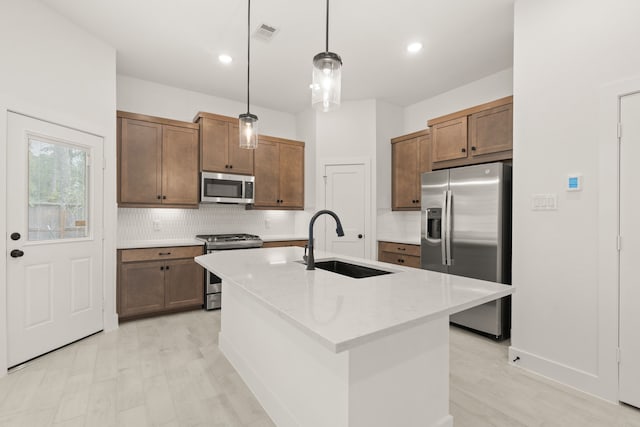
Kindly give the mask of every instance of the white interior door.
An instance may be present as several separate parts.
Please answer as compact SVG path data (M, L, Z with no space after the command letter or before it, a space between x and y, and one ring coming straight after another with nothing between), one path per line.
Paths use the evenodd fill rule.
M8 358L9 366L13 366L101 330L103 326L102 247L103 138L10 112L8 118L8 157L7 232L7 290Z
M640 93L621 97L620 108L622 129L620 151L620 233L622 240L620 255L620 300L619 345L621 353L619 371L619 400L640 408L640 277L637 267L640 256L640 223L637 216L640 211L640 191L638 187L640 180L640 169L637 165L640 154Z
M367 235L366 230L367 199L366 195L365 164L346 164L342 165L325 165L326 184L325 191L325 208L335 212L340 219L345 233L344 237L338 237L336 233L332 218L325 216L325 235L326 249L330 252L364 258Z

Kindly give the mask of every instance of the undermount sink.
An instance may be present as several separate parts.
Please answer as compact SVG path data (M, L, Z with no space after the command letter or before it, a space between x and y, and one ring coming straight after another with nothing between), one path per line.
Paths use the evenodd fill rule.
M315 268L324 270L354 278L365 278L389 274L393 273L390 271L386 271L364 266L353 264L338 260L321 260L315 262Z

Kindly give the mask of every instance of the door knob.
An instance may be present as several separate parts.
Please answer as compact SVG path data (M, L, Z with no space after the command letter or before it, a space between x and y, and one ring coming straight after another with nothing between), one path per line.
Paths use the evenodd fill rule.
M15 249L10 252L11 257L16 258L22 257L24 254L23 250Z
M358 234L357 238L358 237L360 239L364 238L363 237L363 234Z

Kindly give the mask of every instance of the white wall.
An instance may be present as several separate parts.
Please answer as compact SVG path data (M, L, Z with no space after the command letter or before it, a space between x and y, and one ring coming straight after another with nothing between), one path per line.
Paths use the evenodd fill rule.
M404 129L404 134L421 130L427 128L427 120L508 96L513 95L513 69L510 68L433 97L409 106L405 108Z
M350 161L359 162L363 161L369 163L371 188L368 212L372 213L368 229L364 234L370 237L365 252L368 256L374 256L376 244L375 240L376 184L376 100L363 100L343 102L338 110L325 113L316 113L316 206L318 210L325 207L324 192L324 181L322 177L324 170L324 164L333 162L342 163ZM323 226L320 222L316 225L317 229L316 236L324 236ZM317 249L324 249L324 239L318 239Z
M400 136L403 132L403 117L404 112L403 108L384 102L378 100L376 103L376 164L377 186L377 209L391 209L391 147L390 140L395 137Z
M3 0L0 16L0 55L2 62L0 69L0 164L0 170L6 171L6 120L8 109L60 124L104 136L104 152L107 163L105 174L104 198L105 214L105 240L104 287L105 329L117 328L117 319L115 313L115 260L116 194L115 157L116 125L114 112L116 91L115 50L98 40L39 2L31 0ZM0 376L4 374L6 366L6 256L0 258L0 350ZM2 172L0 179L0 234L6 237L6 199L7 177ZM7 249L5 238L0 240L4 254Z
M120 110L191 122L199 111L235 117L242 113L246 112L246 103L239 102L143 80L123 75L117 75L117 108ZM259 119L259 130L261 134L291 139L297 139L296 130L296 117L292 114L251 105L251 112L257 115Z
M636 22L640 12L640 2L623 0L604 2L596 0L517 0L515 8L514 114L513 283L517 288L514 295L511 359L520 356L517 364L609 400L617 400L617 276L615 240L616 208L615 190L616 162L615 122L601 123L600 109L615 109L615 95L601 105L601 94L607 84L640 75L640 28ZM558 210L546 212L531 211L531 194L552 193L558 195ZM584 178L584 190L573 194L563 190L569 173L581 173ZM610 127L612 132L600 132L601 124Z
M316 170L316 166L315 162L316 156L316 111L310 108L301 112L296 115L296 134L298 139L305 142L305 210L314 212L316 204L315 182Z

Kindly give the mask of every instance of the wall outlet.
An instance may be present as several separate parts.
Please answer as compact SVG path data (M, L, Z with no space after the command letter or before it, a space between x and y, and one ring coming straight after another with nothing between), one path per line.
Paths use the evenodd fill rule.
M533 194L531 199L532 201L532 210L538 211L543 210L557 210L557 194Z
M153 230L156 231L160 231L161 229L161 224L160 220L153 220Z

